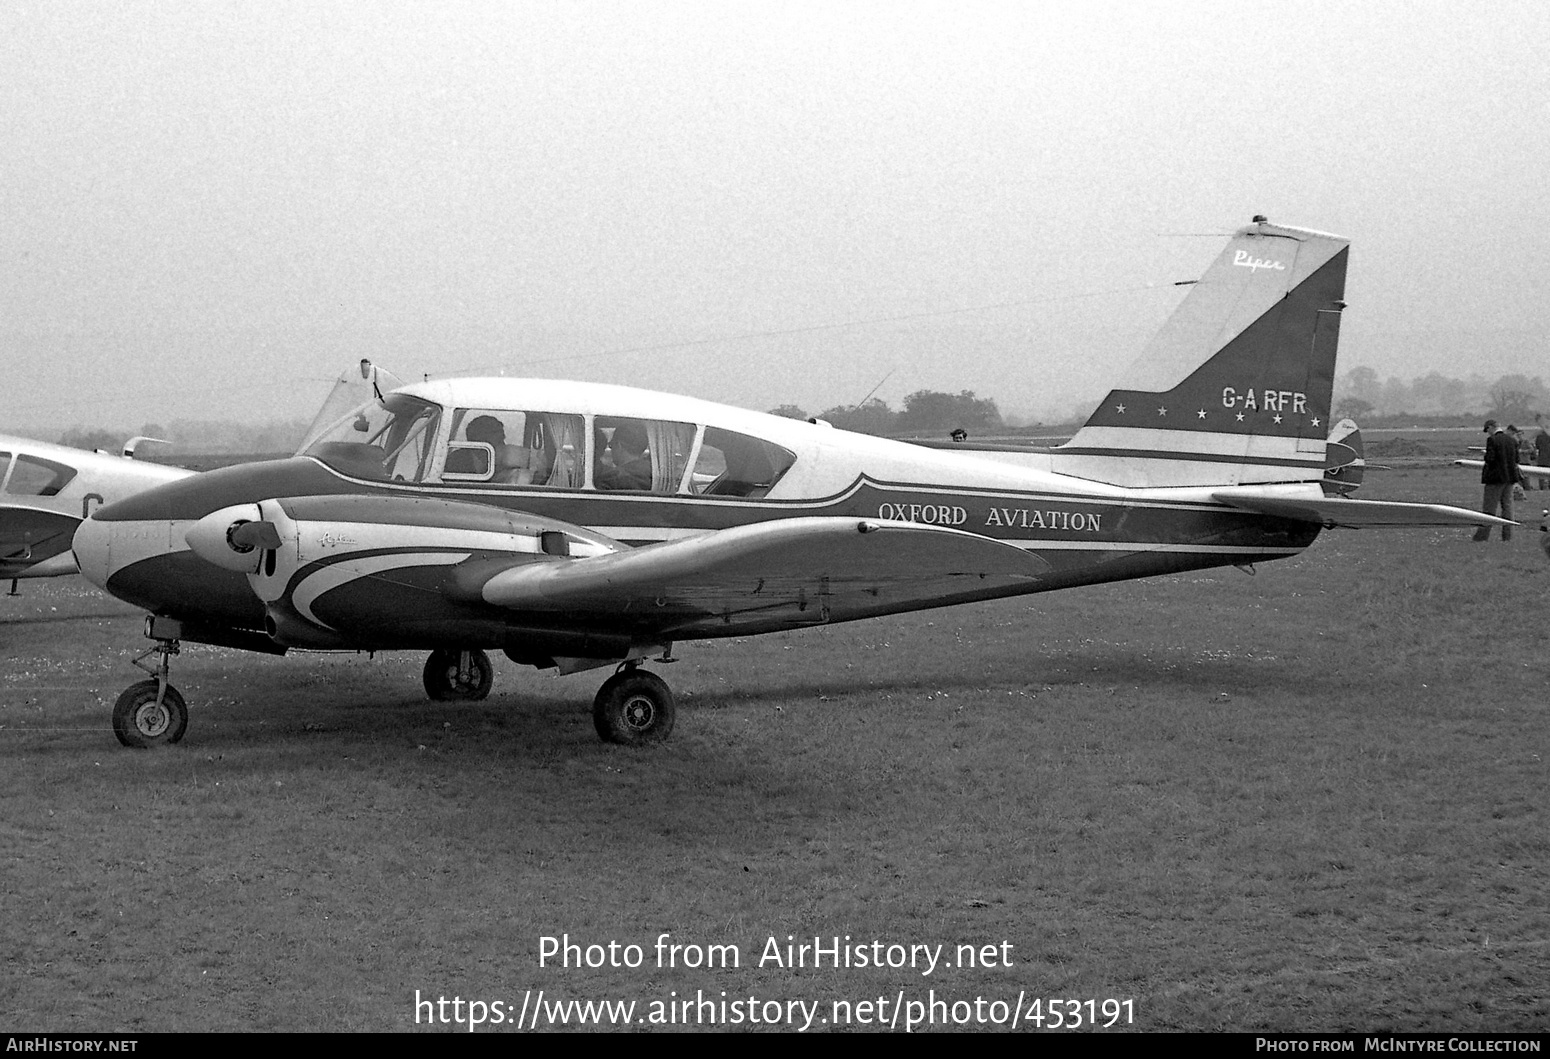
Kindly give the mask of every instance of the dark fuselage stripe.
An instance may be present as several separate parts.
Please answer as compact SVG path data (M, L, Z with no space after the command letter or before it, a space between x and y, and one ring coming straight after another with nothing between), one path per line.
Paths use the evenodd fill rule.
M1149 460L1186 461L1219 464L1242 465L1246 464L1322 470L1325 462L1322 456L1305 459L1294 459L1198 452L1164 452L1153 449L1077 448L1063 448L1057 451L1062 455L1073 455L1111 457L1128 461Z

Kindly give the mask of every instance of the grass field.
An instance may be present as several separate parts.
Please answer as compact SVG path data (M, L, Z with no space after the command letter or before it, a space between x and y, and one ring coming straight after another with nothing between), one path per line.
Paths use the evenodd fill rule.
M1119 1023L1149 1030L1550 1030L1550 815L1547 805L1546 561L1532 520L1511 544L1471 544L1466 531L1329 532L1304 555L1244 573L1232 568L747 640L683 645L684 662L661 670L679 694L678 727L669 743L642 752L599 743L588 710L601 673L559 678L499 663L494 694L475 706L425 702L418 655L260 657L188 644L173 669L193 715L185 743L159 752L122 750L107 725L113 698L140 675L127 660L144 648L140 614L71 578L23 584L20 598L0 598L0 1011L14 1030L97 1031L444 1028L419 999L499 1002L507 1030L525 1001L634 1000L633 1027L669 1017L663 1002L704 999L800 1028L809 1002L815 1031L864 1017L925 1016L932 1001L974 1002L987 1029L1039 998L1130 1001ZM784 967L759 958L785 939L939 946L947 968ZM1478 503L1473 475L1410 455L1369 478L1364 497ZM539 966L544 936L641 947L642 967ZM682 946L736 946L737 967L657 967L661 933ZM997 966L960 966L958 945L991 946ZM946 1006L932 1013L940 1026L973 1009Z

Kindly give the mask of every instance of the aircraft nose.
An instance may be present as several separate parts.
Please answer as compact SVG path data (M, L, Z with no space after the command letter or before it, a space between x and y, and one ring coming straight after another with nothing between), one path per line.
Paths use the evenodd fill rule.
M79 525L73 538L72 547L78 567L83 576L100 588L106 589L111 567L110 543L111 539L111 525L89 517Z

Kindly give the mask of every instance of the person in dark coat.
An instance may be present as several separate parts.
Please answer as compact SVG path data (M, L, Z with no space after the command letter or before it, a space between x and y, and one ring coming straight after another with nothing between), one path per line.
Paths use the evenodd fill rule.
M1513 516L1513 488L1520 484L1521 478L1518 457L1518 444L1515 438L1500 428L1494 420L1486 420L1483 430L1487 436L1482 474L1483 491L1482 512L1510 520ZM1480 526L1472 540L1484 541L1489 539L1490 526ZM1511 541L1512 526L1503 526L1501 540Z

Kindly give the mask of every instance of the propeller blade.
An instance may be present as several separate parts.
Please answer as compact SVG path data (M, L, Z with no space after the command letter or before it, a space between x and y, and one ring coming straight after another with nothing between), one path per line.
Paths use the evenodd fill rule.
M268 521L244 522L233 528L228 535L228 539L233 546L241 549L258 548L273 550L280 547L282 541L274 524Z

